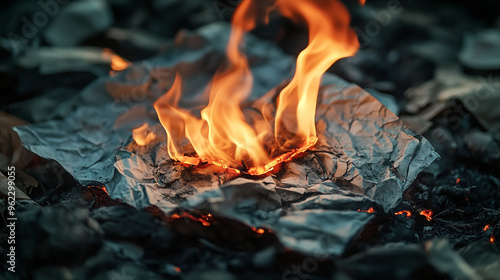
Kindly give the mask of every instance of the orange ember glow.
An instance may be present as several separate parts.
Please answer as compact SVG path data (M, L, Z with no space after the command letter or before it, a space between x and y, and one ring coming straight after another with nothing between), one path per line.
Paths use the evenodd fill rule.
M132 63L128 62L121 57L115 54L112 50L108 49L104 49L103 52L103 56L110 59L111 61L111 69L115 71L121 71L127 69L131 64Z
M88 186L88 188L95 188L99 189L103 191L109 196L109 194L105 186L103 185L99 185L101 186Z
M488 224L484 226L486 227L483 228L483 231L486 231L492 227Z
M262 228L258 228L252 227L252 230L257 233L260 234L264 234L265 232L266 231Z
M358 212L373 213L375 213L375 209L374 211L373 207L371 207L367 210L358 209Z
M404 210L394 213L396 215L405 215L407 217L411 217L411 212L408 210Z
M156 139L156 134L150 130L150 126L146 123L143 124L143 125L138 128L134 129L132 132L133 138L138 145L141 146L145 146Z
M303 153L316 144L317 139L315 123L315 116L318 93L322 76L333 63L342 58L354 55L359 46L355 32L349 27L350 17L348 11L339 0L320 0L302 1L276 0L273 5L263 9L265 5L256 0L243 0L234 13L231 32L227 47L227 62L222 65L216 73L207 89L209 96L208 105L200 111L184 109L178 106L182 92L182 77L177 74L173 85L168 92L157 100L154 105L160 121L167 133L168 151L171 158L185 164L194 165L209 163L225 168L240 170L252 175L265 174L281 163L286 162ZM243 51L245 34L256 27L263 11L267 13L274 9L278 10L284 16L307 25L309 32L309 45L298 55L294 77L278 94L275 109L270 103L260 107L258 114L245 114L242 104L253 90L253 78L248 61ZM268 14L262 22L267 23Z
M492 244L495 243L496 240L494 236L490 236L489 240L491 244L492 242Z
M431 221L432 219L433 211L431 210L422 210L419 214L426 217L427 221Z
M461 180L462 179L458 178L456 180L456 184L459 184Z
M191 220L200 222L203 226L207 227L211 225L212 215L210 214L206 215L202 215L199 217L197 217L189 213L185 212L184 212L179 215L180 214L172 214L170 217L171 219L176 220L183 218L186 218Z
M177 273L181 273L181 269L179 267L175 267L174 269Z

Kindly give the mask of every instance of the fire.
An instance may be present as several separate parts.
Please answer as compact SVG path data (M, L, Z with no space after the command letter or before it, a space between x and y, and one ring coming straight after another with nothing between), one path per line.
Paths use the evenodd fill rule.
M432 219L433 211L431 210L422 210L419 214L426 217L427 221L431 221Z
M393 214L396 215L405 215L407 217L411 217L412 214L411 213L409 210L401 210L403 211L399 211Z
M459 184L461 180L462 179L458 178L456 180L456 184Z
M132 64L121 57L117 55L111 50L107 48L103 50L103 56L110 59L111 60L111 64L110 66L112 70L117 71L121 71L127 69Z
M488 224L486 225L485 226L483 229L484 232L490 229L492 227Z
M167 133L168 151L171 158L185 164L196 165L203 163L210 163L226 168L241 170L253 175L265 174L282 162L286 162L304 152L316 144L317 139L315 123L315 115L318 93L322 76L332 64L341 58L354 55L359 45L355 32L349 27L350 15L342 3L338 0L293 1L285 0L275 0L273 6L266 5L256 0L243 0L234 13L230 37L227 47L227 63L220 67L207 89L209 96L208 105L199 112L180 108L178 104L182 93L182 78L177 74L174 84L168 92L157 100L154 105L160 121ZM309 30L309 45L298 55L294 77L278 95L274 117L269 103L259 108L260 113L253 117L244 114L242 103L251 93L253 85L253 77L246 56L242 51L245 33L255 28L262 11L269 12L274 9L279 10L283 15L296 21L305 22ZM268 21L266 13L264 23Z
M145 146L156 139L156 134L150 130L150 126L146 123L143 124L143 125L135 129L133 129L132 134L133 138L138 145L141 146Z
M490 243L494 244L496 240L494 236L490 236L489 240L490 242Z
M367 210L358 209L358 212L373 213L375 213L375 209L374 211L373 207L371 207Z

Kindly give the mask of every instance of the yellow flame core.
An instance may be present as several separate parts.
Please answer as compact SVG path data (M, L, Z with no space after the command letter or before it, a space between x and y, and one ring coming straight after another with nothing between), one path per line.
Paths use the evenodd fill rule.
M315 124L315 115L318 93L322 76L332 64L341 58L353 55L357 51L359 43L353 30L349 28L350 14L339 0L292 1L288 0L277 0L271 5L264 5L255 0L243 0L234 13L230 37L227 47L227 63L219 68L208 88L209 94L209 103L200 113L200 117L195 117L190 111L180 108L178 104L182 93L182 78L178 74L170 90L153 104L160 120L167 133L168 151L171 158L184 163L195 165L205 162L210 163L226 168L240 169L254 175L266 173L278 164L285 162L313 146L317 140ZM277 100L276 115L270 118L264 111L264 106L260 116L249 123L241 107L242 102L250 95L253 85L253 78L247 58L242 51L245 33L255 28L258 19L263 18L267 23L268 11L276 8L286 17L307 23L309 33L309 44L298 56L295 73L291 81L280 93ZM268 135L274 135L269 142Z

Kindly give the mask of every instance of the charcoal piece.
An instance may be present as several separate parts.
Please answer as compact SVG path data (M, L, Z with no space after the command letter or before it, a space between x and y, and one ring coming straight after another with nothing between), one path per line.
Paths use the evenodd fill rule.
M26 273L33 270L27 268L36 268L45 265L75 265L80 264L86 259L95 253L102 245L103 230L96 221L90 217L85 202L71 200L50 206L33 208L22 211L23 208L18 207L18 214L16 244L18 245L19 259L24 260L18 263L20 273Z
M487 132L477 131L472 131L464 136L464 140L465 144L468 149L470 154L476 156L481 157L485 159L485 161L496 162L500 162L500 144L494 138L500 138L500 133L496 134Z
M147 213L130 207L117 206L103 207L92 212L91 216L98 221L107 239L126 240L140 244L144 244L147 243L155 231L158 230L159 225L154 220L152 216Z
M205 268L203 269L197 269L192 272L187 274L185 278L187 280L209 280L213 279L228 280L235 280L239 278L234 274L230 272L221 269Z
M356 279L444 279L449 276L453 279L482 279L478 272L471 267L460 255L460 254L452 249L448 241L436 239L424 243L420 245L416 244L406 245L397 243L395 244L387 244L382 247L372 248L364 252L340 261L339 266L342 271ZM392 269L387 271L386 267L387 262L391 264Z

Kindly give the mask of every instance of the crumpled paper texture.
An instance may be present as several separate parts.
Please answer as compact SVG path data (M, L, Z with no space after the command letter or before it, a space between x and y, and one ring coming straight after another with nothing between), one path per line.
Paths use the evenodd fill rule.
M439 157L426 139L408 131L397 117L367 92L330 74L324 76L317 111L317 125L319 140L316 146L304 156L282 166L279 172L262 179L237 178L215 166L184 167L170 160L166 152L165 132L161 128L151 104L172 86L176 71L181 74L185 82L184 94L181 103L195 106L207 101L202 91L221 62L230 28L222 23L199 28L194 34L180 33L161 56L135 65L130 69L115 77L104 77L94 82L76 98L61 105L50 120L43 123L15 128L26 148L43 157L54 159L83 184L96 181L105 184L111 196L122 200L136 207L156 205L167 212L177 207L205 209L242 221L252 226L264 226L274 231L286 246L307 254L335 256L341 255L347 244L374 215L357 211L373 206L379 210L388 211L399 203L403 193L421 171ZM256 101L293 75L294 61L271 43L247 36L246 50L254 76L254 87L251 99ZM148 122L159 137L147 146L139 147L131 138L131 129L139 126Z

